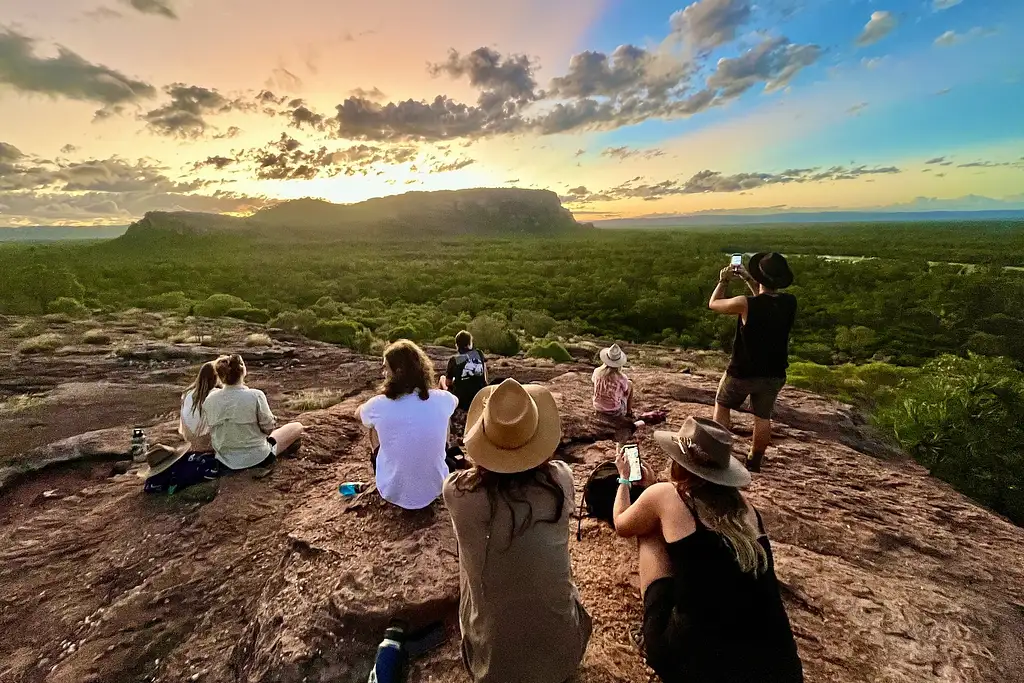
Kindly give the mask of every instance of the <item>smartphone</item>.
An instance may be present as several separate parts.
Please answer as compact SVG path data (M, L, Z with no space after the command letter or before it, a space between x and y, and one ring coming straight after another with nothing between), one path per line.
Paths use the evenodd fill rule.
M732 255L730 264L733 270L736 270L742 267L742 254L738 253Z
M643 476L638 446L635 444L628 444L623 447L623 451L629 465L630 470L628 479L632 482L640 481Z

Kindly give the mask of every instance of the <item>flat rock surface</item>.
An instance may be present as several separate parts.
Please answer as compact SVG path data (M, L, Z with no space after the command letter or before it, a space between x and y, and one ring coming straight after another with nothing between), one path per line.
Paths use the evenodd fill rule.
M114 475L111 465L127 451L129 427L143 420L153 440L173 441L177 393L196 368L181 358L140 364L91 354L52 359L73 385L50 374L43 358L21 364L21 381L45 390L45 404L34 405L50 439L30 441L0 454L0 467L18 468L0 494L0 682L214 681L351 682L364 680L387 620L399 615L419 625L444 620L449 640L413 665L411 681L468 681L458 657L458 560L450 520L441 503L414 514L387 507L372 491L349 503L338 497L337 484L349 480L371 481L367 438L352 413L379 380L379 361L312 344L252 366L252 385L267 389L274 409L300 388L327 388L340 392L341 403L297 415L310 429L297 458L283 459L265 479L237 473L188 496L145 497L134 471ZM782 395L773 448L749 495L764 514L808 682L1024 682L1024 531L965 499L906 459L868 455L883 448L844 406L789 388ZM583 682L649 681L649 672L628 636L641 617L634 547L598 522L585 521L582 542L570 541L575 576L596 627L580 676ZM565 436L559 452L576 474L577 496L592 467L613 455L613 431L590 411L589 366L518 360L494 362L490 374L547 382L559 400ZM673 429L689 414L710 416L716 378L658 368L634 369L638 410L666 409ZM658 469L665 466L647 427L638 434L643 456ZM737 456L748 447L752 420L739 415ZM4 387L17 380L10 367L0 374ZM4 429L23 414L0 415ZM444 351L430 350L440 368ZM30 464L48 457L47 468Z

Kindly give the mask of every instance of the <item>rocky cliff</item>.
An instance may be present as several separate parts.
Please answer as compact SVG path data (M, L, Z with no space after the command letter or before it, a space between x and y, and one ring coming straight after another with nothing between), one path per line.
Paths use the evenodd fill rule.
M128 427L138 419L91 413L93 424L112 428L80 434L59 424L56 410L33 412L40 431L68 437L8 456L21 464L38 457L79 462L12 481L0 494L0 681L25 682L189 681L330 682L364 680L387 620L398 615L420 624L444 619L450 636L443 646L414 664L411 681L467 681L459 663L457 621L457 548L447 513L440 504L420 513L400 513L370 494L347 504L337 495L338 482L370 479L367 439L352 415L378 378L379 362L327 347L302 345L252 361L252 384L266 389L276 407L301 386L332 386L344 401L299 416L311 428L298 458L283 460L266 479L239 474L171 498L144 496L134 473L112 475L108 461L128 451ZM1024 679L1024 531L977 506L902 458L888 456L846 408L810 394L788 389L783 392L770 460L750 488L750 497L764 514L807 678L811 682L1012 682ZM574 570L585 603L595 618L595 632L580 675L583 682L648 681L650 674L628 636L641 617L634 547L592 519L583 524L583 539L570 541ZM546 382L555 393L565 422L559 456L573 467L578 491L592 467L612 455L612 432L590 409L589 365L512 360L495 362L491 374ZM154 439L173 442L175 390L193 369L185 361L128 361L108 359L78 374L116 382L118 402L132 385L167 394L164 404L148 403ZM667 408L671 427L691 414L711 416L715 377L642 367L634 372L640 410ZM640 433L642 451L657 468L664 465L647 430ZM740 417L737 455L747 448L752 420ZM39 371L24 363L1 378Z

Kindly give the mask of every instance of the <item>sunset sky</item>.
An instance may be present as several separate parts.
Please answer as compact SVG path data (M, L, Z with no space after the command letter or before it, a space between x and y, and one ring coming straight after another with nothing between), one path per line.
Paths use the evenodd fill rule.
M415 190L513 186L552 189L582 219L727 210L1024 208L1024 3L1020 0L701 0L689 5L658 0L521 0L506 4L464 0L290 0L0 0L0 226L125 224L152 209L246 213L282 199L314 196L342 203Z

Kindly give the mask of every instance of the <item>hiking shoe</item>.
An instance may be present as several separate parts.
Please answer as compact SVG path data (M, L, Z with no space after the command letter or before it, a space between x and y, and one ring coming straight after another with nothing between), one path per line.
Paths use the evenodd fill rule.
M746 466L749 472L756 473L760 473L762 462L763 464L764 453L752 453L747 457Z

